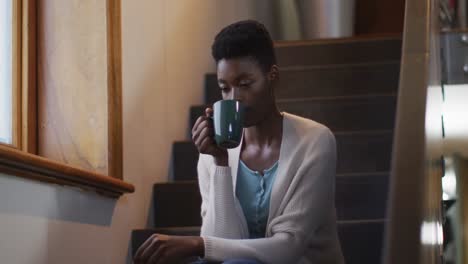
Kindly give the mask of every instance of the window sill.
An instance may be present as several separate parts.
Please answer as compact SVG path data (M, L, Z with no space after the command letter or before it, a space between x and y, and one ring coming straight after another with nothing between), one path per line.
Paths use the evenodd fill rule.
M131 193L135 190L133 185L112 177L76 168L35 155L24 152L2 144L0 144L0 172L25 178L63 185L78 187L82 189L93 191L103 195L116 198L126 193Z

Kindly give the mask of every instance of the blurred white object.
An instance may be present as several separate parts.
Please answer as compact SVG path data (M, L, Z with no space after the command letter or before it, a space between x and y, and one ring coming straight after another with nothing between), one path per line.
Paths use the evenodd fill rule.
M346 37L351 37L354 33L355 1L356 0L296 0L303 37L303 39L331 38Z

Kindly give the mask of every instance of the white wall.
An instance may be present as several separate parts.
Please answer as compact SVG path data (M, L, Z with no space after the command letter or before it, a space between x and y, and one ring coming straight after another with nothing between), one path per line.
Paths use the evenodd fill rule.
M122 0L123 52L124 149L124 179L136 185L136 193L125 195L117 201L72 188L20 179L16 177L0 174L0 263L12 264L95 263L125 263L128 255L131 229L144 228L147 224L151 202L152 183L166 181L172 141L186 139L189 105L202 103L203 74L215 70L210 54L210 45L215 33L225 25L236 20L257 17L271 27L274 21L270 17L268 0L255 1L247 0L131 0Z

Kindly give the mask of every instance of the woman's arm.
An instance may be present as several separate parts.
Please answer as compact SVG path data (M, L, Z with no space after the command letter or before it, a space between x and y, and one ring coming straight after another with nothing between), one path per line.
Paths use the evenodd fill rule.
M198 178L202 200L201 216L203 221L201 233L207 235L230 238L243 238L245 235L242 229L242 219L235 210L237 206L233 188L231 172L228 166L228 151L219 147L214 140L213 136L214 134L213 125L210 119L214 110L210 108L205 108L205 115L198 118L192 130L192 139L200 154L198 164Z
M239 215L238 205L233 190L233 185L231 172L231 168L227 167L212 165L211 170L207 168L208 164L213 164L204 159L210 159L211 157L204 155L200 155L198 166L199 183L202 200L201 212L202 222L201 235L228 238L235 238L239 239L248 237L242 221L242 215Z

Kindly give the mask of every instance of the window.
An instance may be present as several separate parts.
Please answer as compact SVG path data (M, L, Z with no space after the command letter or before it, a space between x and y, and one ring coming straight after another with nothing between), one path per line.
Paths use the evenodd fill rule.
M68 1L56 0L39 1L33 0L0 0L0 172L43 181L76 186L110 196L117 197L125 193L134 191L134 187L122 180L121 64L120 23L120 1L109 0L89 1L77 6ZM80 68L88 69L88 64L94 64L98 56L101 60L101 71L94 71L86 77L92 81L96 79L108 81L95 86L108 90L94 89L101 94L100 101L91 105L98 107L103 113L97 123L103 137L97 137L95 132L85 128L78 131L75 127L84 128L83 124L90 124L89 119L96 120L94 109L82 107L81 101L86 103L91 93L84 93L76 76L84 75ZM88 151L96 145L88 142L97 142L104 146L96 151ZM80 147L74 152L62 147L74 144ZM74 91L82 91L78 99ZM70 82L75 85L56 85ZM58 52L50 52L52 48L57 48ZM59 135L59 145L54 142ZM64 67L67 74L60 74ZM100 159L95 158L95 153L99 154ZM74 135L69 132L80 132ZM82 19L83 23L75 22ZM67 103L74 100L75 104ZM62 131L57 136L56 131ZM63 104L68 107L60 108Z
M13 106L12 101L12 92L13 88L12 81L13 56L12 55L13 51L12 47L13 37L12 31L13 21L12 13L13 13L11 1L0 1L0 76L0 142L2 143L11 144L13 136L12 123L12 110Z

